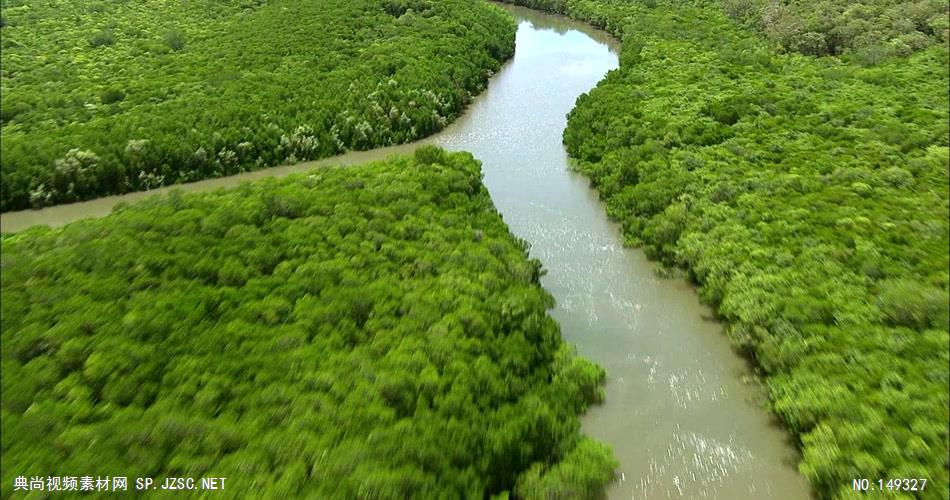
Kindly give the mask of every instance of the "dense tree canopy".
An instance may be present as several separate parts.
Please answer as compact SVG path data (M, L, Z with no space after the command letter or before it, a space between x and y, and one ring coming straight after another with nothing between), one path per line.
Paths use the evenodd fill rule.
M699 9L679 3L532 0L520 3L558 10L607 29L622 39L621 67L576 103L564 136L566 146L607 202L609 213L622 222L627 241L669 264L684 267L728 324L731 336L765 373L774 409L800 440L805 457L800 467L822 497L849 496L853 478L926 478L930 483L921 498L944 498L948 489L948 418L950 411L948 304L948 50L940 45L868 67L846 58L784 54L769 40L736 26L717 3Z
M2 391L2 496L8 498L16 475L225 476L233 494L278 498L480 498L509 492L524 498L591 497L610 480L615 462L606 446L580 436L577 414L602 397L603 370L572 353L546 311L554 300L539 286L540 263L527 257L525 243L511 236L481 183L478 163L467 153L448 154L429 145L410 156L353 168L325 168L282 180L271 179L209 194L155 197L101 219L80 221L55 230L39 227L2 238Z
M948 40L948 2L940 0L810 0L785 2L776 0L722 0L728 15L760 31L789 49L812 55L853 55L857 60L872 63L891 55L906 55L934 44L945 44Z
M946 45L950 36L950 4L940 0L726 0L707 2L699 0L675 0L661 3L662 11L681 10L678 24L667 26L674 31L666 36L693 38L693 24L682 24L687 20L704 25L697 28L699 32L707 31L709 19L696 17L689 14L705 10L706 14L717 16L723 12L747 27L760 32L786 49L812 55L840 55L862 64L873 64L892 56L905 56L915 51L934 45ZM639 15L638 9L654 9L661 5L658 0L625 1L621 0L506 0L512 3L568 15L579 18L620 35L632 14Z
M0 137L2 141L0 211L74 201L327 156L344 151L407 142L432 133L451 121L513 50L515 26L509 15L484 2L416 0L200 0L174 3L166 0L2 2Z

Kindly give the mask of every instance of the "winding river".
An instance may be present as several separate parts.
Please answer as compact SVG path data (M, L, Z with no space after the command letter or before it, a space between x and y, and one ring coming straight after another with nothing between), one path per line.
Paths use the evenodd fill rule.
M582 422L585 432L611 445L621 463L618 480L608 490L608 498L808 499L808 484L795 468L798 458L790 439L762 407L763 393L750 379L750 372L744 361L731 350L719 324L709 319L713 312L700 304L694 291L685 281L658 278L654 265L638 250L623 248L619 228L607 219L603 205L584 177L572 172L560 139L576 97L592 88L607 72L617 66L617 44L610 37L583 24L526 9L505 6L519 20L516 55L492 79L489 89L477 98L464 115L441 133L421 142L438 144L448 149L472 151L483 163L485 182L497 206L514 233L532 244L531 255L540 259L548 272L541 281L559 302L552 312L568 341L577 345L579 352L604 366L608 373L606 404L590 409ZM107 215L118 201L131 202L173 189L166 188L35 210L0 215L0 231L16 231L35 224L60 225L83 217ZM353 164L412 150L416 144L348 154L316 162L281 167L173 187L185 191L200 191L235 185L248 180L306 170L317 164Z

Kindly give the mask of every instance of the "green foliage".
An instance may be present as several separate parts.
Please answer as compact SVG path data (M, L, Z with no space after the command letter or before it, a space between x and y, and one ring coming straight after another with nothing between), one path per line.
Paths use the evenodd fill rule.
M668 1L663 5L657 0L624 1L620 0L507 0L511 3L572 16L609 31L623 41L626 14L618 14L624 8L627 13L665 6L668 12L679 9L686 11L704 10L718 17L723 13L745 26L760 32L786 49L810 55L842 55L855 62L872 65L894 56L905 56L934 45L945 46L950 38L950 7L947 2L938 0L870 0L857 2L850 0L802 0L791 2L771 0L723 0L707 3L691 1ZM671 38L690 38L692 27L685 29L682 23L669 25Z
M112 88L104 90L100 96L101 104L111 104L122 101L125 97L125 93L123 91L116 89L110 89Z
M947 296L944 290L937 287L924 285L920 283L899 279L897 280L885 280L879 283L880 291L878 295L881 310L889 322L897 326L904 326L916 329L936 328L946 330L948 326L948 311Z
M564 135L565 145L607 203L608 212L622 222L626 241L641 244L649 256L686 268L702 295L728 324L730 337L755 361L765 375L774 409L800 440L804 457L800 467L822 498L850 496L852 477L916 477L929 479L923 498L944 498L948 487L948 445L950 335L948 331L948 249L950 242L948 159L948 47L935 45L902 58L885 59L871 69L846 56L817 58L781 53L773 43L735 25L717 5L660 4L655 8L618 0L571 0L551 2L529 0L516 2L555 10L603 27L622 40L621 67L576 103ZM809 2L788 4L795 9L808 9Z
M103 28L89 38L89 45L93 48L97 48L103 46L109 46L115 43L114 33L112 28Z
M598 498L605 484L611 480L611 470L618 465L607 446L583 437L570 453L560 462L549 467L538 463L522 476L516 488L516 492L519 498L544 500Z
M511 235L482 185L479 164L469 155L426 147L409 156L348 168L326 167L283 180L269 179L207 194L154 197L100 219L80 221L55 230L39 227L2 238L0 320L2 460L2 497L11 496L14 477L21 474L228 477L228 489L269 498L502 498L519 488L523 497L562 495L590 498L610 480L616 463L607 447L580 437L577 415L599 397L604 370L574 355L546 311L554 301L538 284L538 262L528 259L524 243Z
M413 141L443 128L485 87L490 74L513 53L515 25L507 14L488 3L467 1L295 0L250 1L202 0L168 6L163 0L134 0L119 2L79 2L5 3L0 83L3 88L0 170L0 211L63 203L324 157L354 149L364 149ZM56 184L55 162L72 149L93 152L99 159L91 185L70 191ZM133 151L127 145L144 140L149 147Z
M424 145L417 148L414 153L414 158L417 163L426 165L444 163L445 161L445 151L438 147L433 145Z
M177 29L173 29L166 32L164 38L165 42L171 50L177 51L182 50L185 46L185 37L182 31Z
M894 55L903 56L935 44L945 44L948 39L946 20L948 16L948 3L937 0L906 1L902 0L881 0L856 2L848 0L812 0L793 2L779 2L768 0L723 0L727 14L747 25L760 30L789 49L812 55L828 55L853 54L857 60L873 64L885 57Z

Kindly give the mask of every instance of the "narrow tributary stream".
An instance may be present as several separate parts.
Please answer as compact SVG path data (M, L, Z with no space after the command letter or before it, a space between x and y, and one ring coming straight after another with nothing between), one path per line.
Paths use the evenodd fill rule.
M617 45L607 35L565 18L507 6L519 21L516 55L493 77L489 87L456 122L441 133L421 142L438 144L449 149L470 151L483 162L485 181L493 200L514 233L531 243L531 255L540 259L548 271L542 282L559 303L552 312L568 341L577 345L579 352L604 366L608 373L606 404L591 409L584 418L584 432L609 444L619 459L621 479L608 490L610 498L643 498L801 499L809 496L808 484L795 470L797 455L787 435L761 406L761 391L745 381L751 375L743 360L731 350L719 324L708 319L712 311L700 304L694 290L682 280L661 279L640 251L622 247L620 229L608 220L602 205L584 177L571 172L561 140L567 114L578 96L592 88L617 62ZM0 229L13 232L34 224L60 225L83 217L106 215L118 201L132 202L170 189L164 189L0 216ZM416 144L349 154L317 162L282 167L177 186L184 191L203 191L264 177L306 170L317 163L354 164L414 149Z

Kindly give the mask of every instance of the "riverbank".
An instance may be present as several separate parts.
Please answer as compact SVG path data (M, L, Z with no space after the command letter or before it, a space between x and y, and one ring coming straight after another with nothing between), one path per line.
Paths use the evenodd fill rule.
M658 279L655 267L639 250L624 248L621 230L605 216L605 208L585 177L573 172L561 140L567 115L580 97L618 65L616 46L600 43L604 33L560 16L552 18L527 9L511 9L520 20L514 59L493 78L488 91L474 102L467 113L435 139L446 148L472 151L483 163L486 186L513 233L530 243L532 256L541 260L547 272L540 280L558 302L551 314L558 320L565 338L578 346L578 352L608 369L605 405L590 408L583 418L583 431L610 445L620 462L618 481L608 488L609 499L677 497L755 499L801 499L810 496L807 481L794 469L799 457L789 436L759 404L763 398L756 386L743 382L750 374L743 359L732 351L710 309L700 304L694 289L682 280Z
M924 491L909 492L924 498L941 498L947 490L950 330L946 306L950 236L948 216L948 52L939 44L905 56L885 58L872 65L857 54L817 58L782 52L778 45L729 21L720 4L697 6L599 1L527 1L513 2L557 10L606 29L624 39L620 68L578 101L569 118L563 141L606 203L608 213L623 224L626 244L643 248L650 257L688 270L702 297L726 321L732 342L749 356L766 377L772 408L796 437L805 457L799 467L822 498L852 496L854 477L912 477L929 482Z
M83 2L64 5L4 5L3 14L2 84L4 91L0 129L2 184L0 188L0 211L61 204L228 175L335 155L341 152L411 142L442 129L457 116L513 51L514 27L509 16L487 3L456 0L419 2L358 0L240 2L196 0L173 10L157 0L138 0L131 2Z
M60 229L39 229L2 237L2 325L3 467L0 491L5 499L20 495L15 479L30 469L55 478L69 475L151 477L160 485L167 478L222 477L232 495L280 498L485 498L515 494L522 498L548 498L566 493L593 499L611 478L615 463L607 446L581 435L578 415L602 396L603 369L576 355L546 311L553 300L538 284L540 264L528 258L523 243L510 233L481 182L480 164L470 155L424 146L407 155L347 168L327 167L282 179L266 179L235 189L154 199Z

